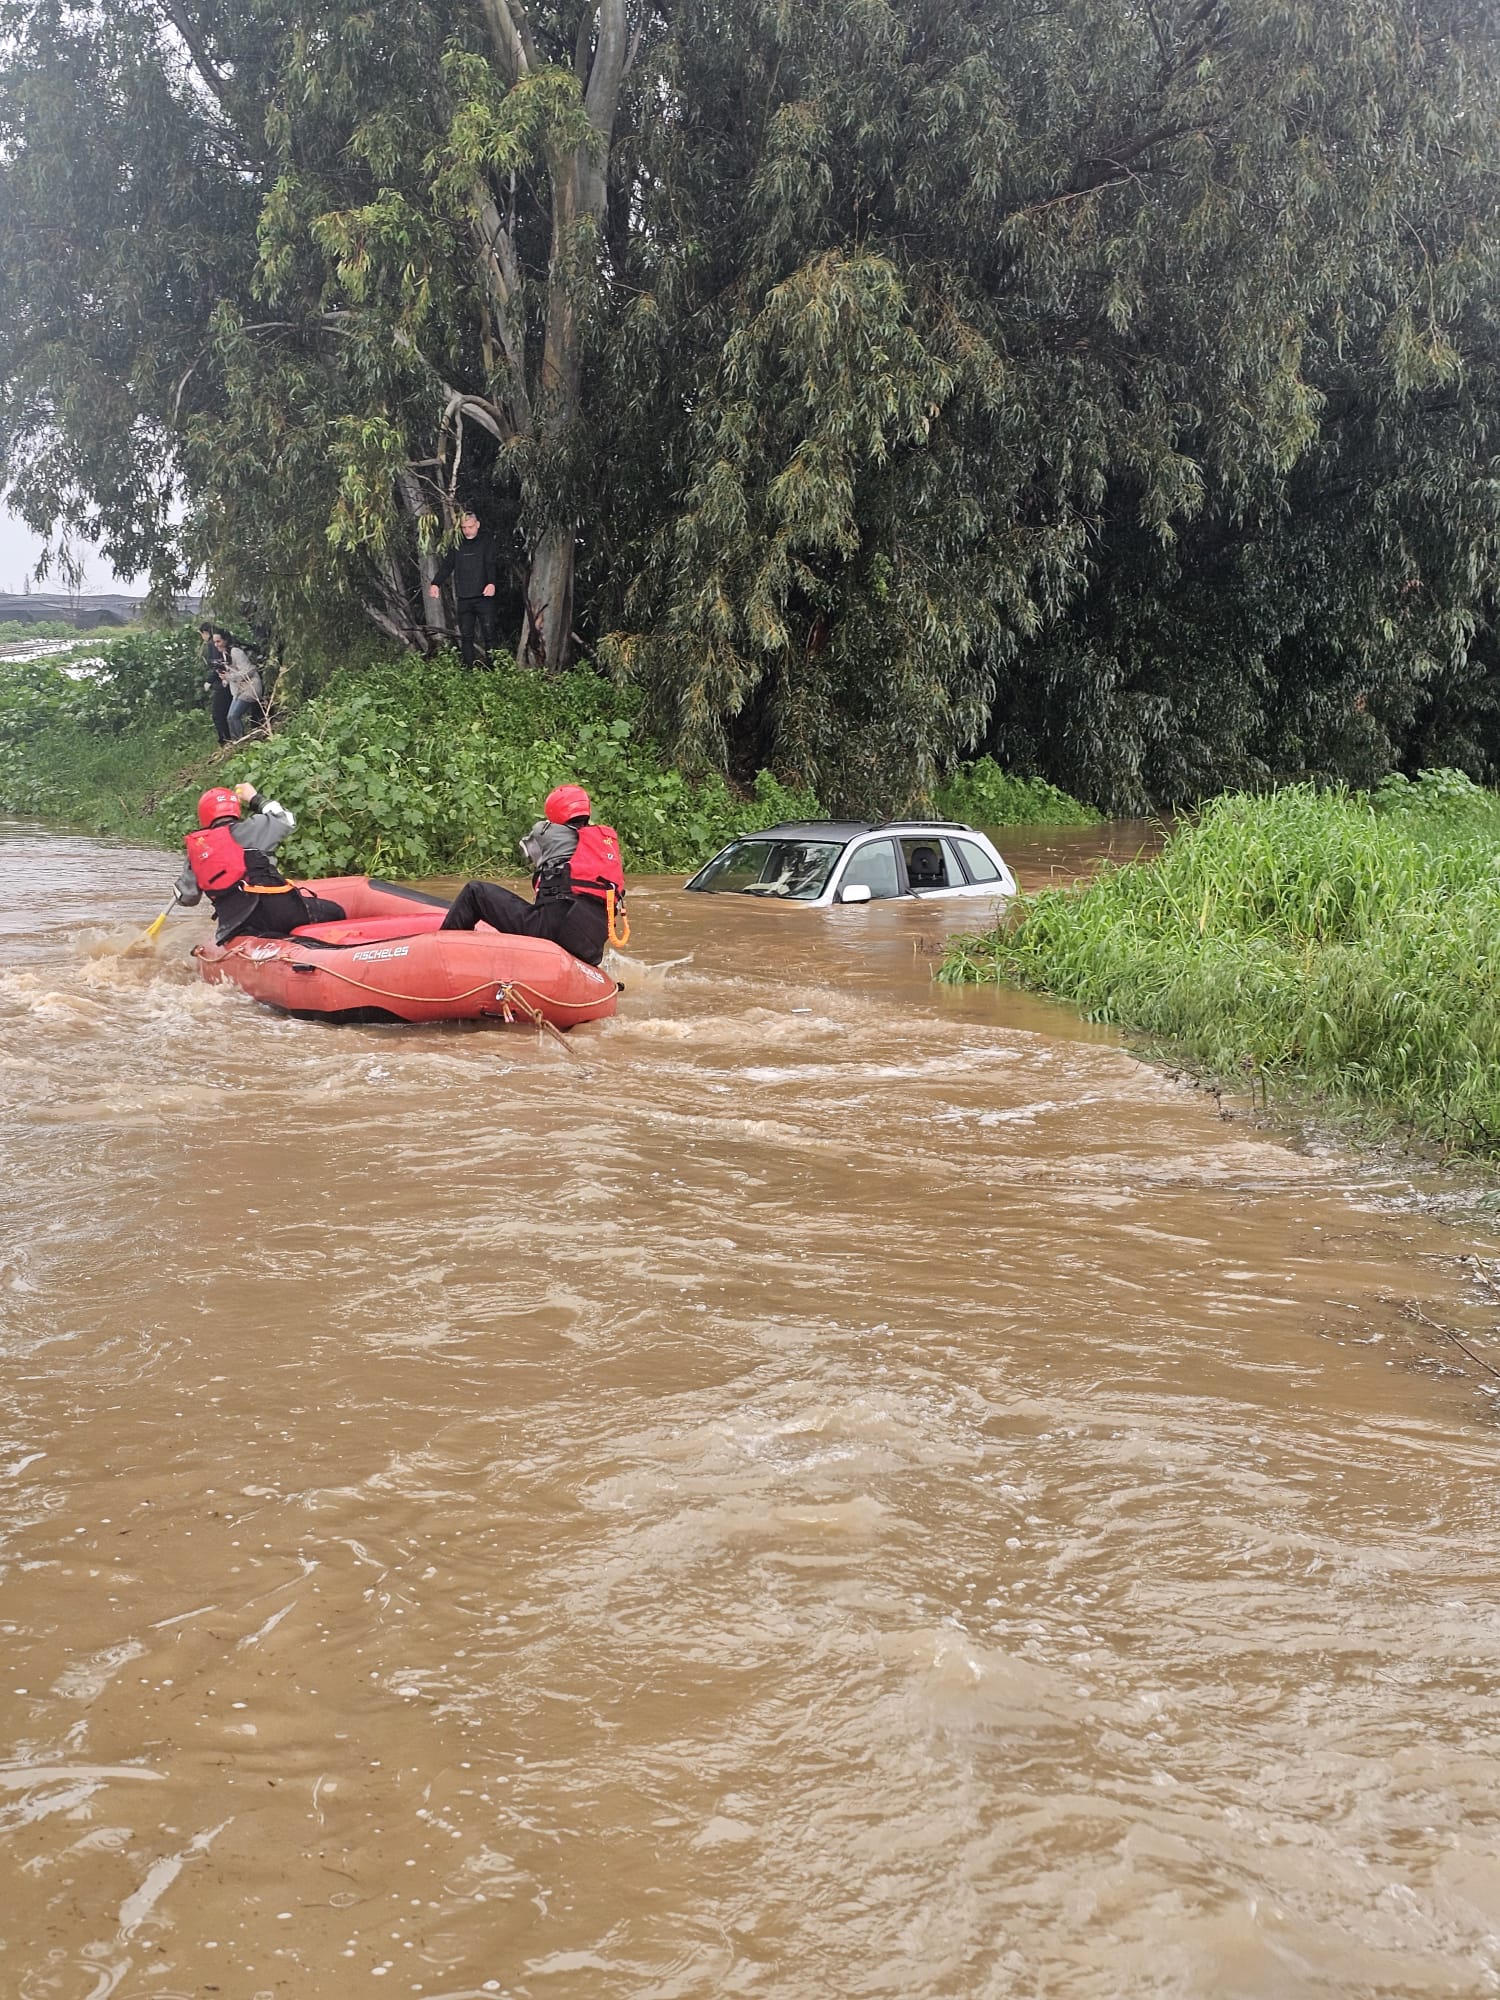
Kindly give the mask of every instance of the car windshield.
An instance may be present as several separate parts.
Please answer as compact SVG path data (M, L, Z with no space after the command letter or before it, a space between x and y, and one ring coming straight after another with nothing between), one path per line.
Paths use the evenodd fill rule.
M822 893L843 847L842 843L816 840L752 838L738 840L706 866L690 885L695 889L717 893L740 893L787 899L814 900Z

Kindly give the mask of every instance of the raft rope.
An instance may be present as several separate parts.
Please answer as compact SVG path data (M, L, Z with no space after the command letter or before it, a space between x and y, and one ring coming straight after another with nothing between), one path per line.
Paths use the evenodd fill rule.
M521 989L513 983L501 986L496 995L501 1002L504 1019L509 1023L512 1019L512 1002L540 1029L550 1033L558 1042L570 1059L577 1060L577 1053L568 1044L561 1031L541 1013L540 1009L523 998Z
M513 1000L522 1013L548 1027L554 1026L539 1011L541 1002L563 1011L583 1012L597 1005L596 1001L577 1003L553 1000L520 983L488 979L460 992L436 996L413 994L383 988L322 963L298 968L294 962L294 968L327 974L361 990L389 999L441 1005L464 999L494 986L496 999L504 1006ZM535 1007L524 1000L523 995L530 995ZM287 963L277 954L279 962Z

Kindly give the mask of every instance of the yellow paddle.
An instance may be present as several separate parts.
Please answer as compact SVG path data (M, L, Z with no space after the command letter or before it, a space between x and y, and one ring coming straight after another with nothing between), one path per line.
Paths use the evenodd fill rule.
M172 900L169 904L144 932L137 943L142 944L154 942L171 911L178 905L179 897L175 892Z

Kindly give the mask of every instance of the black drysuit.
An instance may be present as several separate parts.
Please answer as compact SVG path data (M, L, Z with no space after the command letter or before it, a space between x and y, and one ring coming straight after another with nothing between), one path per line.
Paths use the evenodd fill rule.
M244 882L221 892L209 892L216 920L216 942L222 944L240 935L279 937L306 923L337 921L346 915L341 905L288 884L271 859L274 850L295 827L293 815L274 801L264 801L257 795L250 800L244 816L230 826L234 839L245 851L246 871ZM203 894L189 865L175 883L177 899L185 906L197 905ZM255 893L256 889L268 889L273 893Z
M539 822L521 845L528 858L539 864L533 878L536 895L534 904L500 885L481 880L467 882L445 916L441 928L472 930L480 920L500 932L546 938L589 965L600 965L608 939L609 922L606 904L598 897L573 892L569 864L579 841L575 829Z
M496 537L482 527L473 538L462 538L441 562L432 580L439 586L453 578L463 664L472 668L477 650L487 658L493 646L496 599L485 595L486 586L496 585L499 555Z

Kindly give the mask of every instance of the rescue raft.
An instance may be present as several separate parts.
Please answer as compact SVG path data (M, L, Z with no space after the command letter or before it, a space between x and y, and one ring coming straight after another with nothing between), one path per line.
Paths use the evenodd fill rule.
M345 920L302 926L284 938L242 937L196 947L193 954L205 981L235 983L257 1000L296 1016L334 1020L423 1022L485 1019L544 1022L560 1029L615 1014L619 988L611 977L547 940L499 933L482 924L474 931L440 931L447 902L373 878L345 877L307 881L305 887L345 908Z

